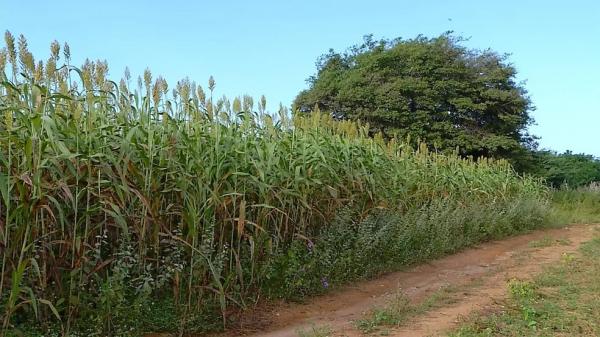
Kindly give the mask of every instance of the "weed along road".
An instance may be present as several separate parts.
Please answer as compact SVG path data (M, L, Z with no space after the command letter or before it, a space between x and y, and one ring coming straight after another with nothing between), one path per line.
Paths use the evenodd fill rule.
M303 304L291 304L280 307L262 315L263 319L248 325L245 329L232 331L221 336L244 335L254 337L339 336L362 336L366 334L359 328L361 321L367 320L372 311L386 306L399 292L408 298L412 307L417 308L442 289L447 289L437 303L429 303L426 310L419 311L397 327L386 327L386 336L428 336L441 334L456 326L459 318L466 316L473 312L483 310L505 296L507 282L514 278L532 278L545 266L559 261L563 255L575 253L581 243L592 239L598 232L599 225L573 225L563 228L537 231L503 240L485 243L474 248L399 272L388 274L376 279L351 285L322 296L309 299Z

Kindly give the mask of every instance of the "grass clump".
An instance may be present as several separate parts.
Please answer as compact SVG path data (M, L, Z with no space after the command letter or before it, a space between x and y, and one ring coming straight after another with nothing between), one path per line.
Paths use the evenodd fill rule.
M600 223L600 189L597 184L592 184L586 187L572 188L564 187L553 191L551 195L552 205L552 212L551 217L556 224L585 223Z
M568 245L570 244L570 240L566 239L555 239L548 235L547 235L542 238L543 239L535 240L534 240L529 243L529 247L534 248L543 248L552 246L557 245Z
M409 298L401 292L393 296L394 297L383 307L377 308L373 308L366 317L357 321L356 326L364 333L371 333L379 330L383 327L399 326L411 317L417 314L418 308L417 308L411 304Z
M298 331L297 332L298 337L331 337L333 333L332 329L328 326L310 326L312 327L306 329L302 329Z
M328 287L448 253L482 240L504 236L537 227L545 222L547 191L536 179L518 177L507 162L482 159L478 161L431 153L425 145L415 150L402 142L369 136L367 125L335 120L327 114L291 115L282 107L277 114L268 114L264 97L255 103L251 97L215 98L216 82L211 78L206 89L185 78L172 87L148 70L135 82L127 70L119 84L110 80L106 61L86 61L79 69L71 65L71 48L53 42L48 60L36 63L23 36L17 40L7 31L0 66L0 321L2 334L31 328L43 335L135 336L147 331L200 332L230 325L236 313L254 303L263 293L273 297L297 298L322 291Z
M407 325L411 319L417 316L425 314L434 309L454 303L460 299L465 290L479 286L479 282L471 282L467 285L457 287L448 285L441 287L418 304L412 304L407 296L401 292L392 297L384 306L374 308L361 319L356 322L356 327L364 333L371 333L378 332L383 335L387 334L386 328L393 328Z

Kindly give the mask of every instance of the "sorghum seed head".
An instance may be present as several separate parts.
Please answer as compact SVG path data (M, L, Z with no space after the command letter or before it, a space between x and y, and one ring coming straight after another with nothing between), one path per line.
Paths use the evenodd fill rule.
M234 101L233 99L232 109L235 114L239 113L242 111L242 107L240 98L239 97L235 97Z
M6 47L9 57L9 58L12 63L16 62L16 56L15 39L13 35L7 30L5 33L5 39Z
M71 55L70 48L68 44L68 43L65 42L63 48L63 52L65 59L67 62L70 61Z
M146 89L149 93L152 80L152 76L151 72L149 68L146 68L144 71L143 78Z
M50 58L46 63L46 76L49 80L53 80L55 76L56 70L56 62L54 58Z
M34 77L35 81L41 81L44 75L44 65L43 61L39 61L37 66L35 69Z
M28 72L32 75L35 71L35 62L32 53L29 52L26 38L21 34L18 41L19 59L22 65L23 70Z
M60 48L60 45L58 41L54 40L51 44L50 48L51 52L51 56L56 62L59 58Z
M211 92L213 91L216 85L216 83L212 75L209 78L208 83L208 87Z
M202 105L205 105L206 103L206 96L204 91L202 87L203 86L198 86L197 89L197 95L199 100Z

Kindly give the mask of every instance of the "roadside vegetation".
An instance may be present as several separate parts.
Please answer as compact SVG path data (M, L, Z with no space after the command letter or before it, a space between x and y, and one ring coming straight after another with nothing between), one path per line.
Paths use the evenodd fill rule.
M509 297L500 309L493 314L474 316L466 320L461 327L450 333L449 337L530 336L600 336L600 313L597 309L600 305L600 261L597 257L600 253L600 237L580 247L580 255L564 255L560 263L547 269L532 281L513 279L508 285Z
M564 187L553 191L551 195L552 207L551 217L556 224L579 223L600 223L600 183L596 182L586 186L575 188Z
M393 329L401 327L410 327L414 320L434 309L446 307L463 300L466 294L478 293L480 287L485 284L485 277L480 277L460 285L450 285L442 287L434 292L418 303L411 303L410 299L400 291L389 299L384 305L373 307L360 319L355 322L355 326L366 335L381 336L389 335ZM528 246L534 249L556 246L562 246L571 244L570 240L563 238L554 238L548 235L536 240L531 241ZM563 214L562 218L552 220L553 225L560 226L572 223L573 222L560 222L564 220L572 221L571 215L578 214L586 214L586 208L574 208ZM515 280L509 284L511 293L524 287L529 287L530 283ZM520 252L515 261L519 263L533 263L529 252ZM572 256L564 254L562 262L571 260ZM595 223L600 223L600 218L586 218L595 219ZM551 212L555 214L558 210L552 208ZM600 192L593 197L600 197Z

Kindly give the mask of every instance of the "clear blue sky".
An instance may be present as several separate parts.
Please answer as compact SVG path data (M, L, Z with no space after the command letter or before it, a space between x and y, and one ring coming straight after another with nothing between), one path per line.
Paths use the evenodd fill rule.
M468 47L488 48L512 54L511 59L519 71L519 79L524 80L537 109L533 114L537 122L530 130L541 138L540 146L561 151L568 149L600 156L600 0L543 1L510 0L500 1L403 1L356 1L298 0L262 1L153 1L115 0L93 1L0 0L0 29L27 36L33 56L47 58L49 44L53 39L70 42L74 60L80 62L85 58L109 60L111 78L119 79L126 65L135 75L140 74L147 65L155 75L162 74L170 83L187 76L203 85L211 74L217 80L217 93L229 96L241 94L266 95L269 109L275 110L279 102L289 105L299 90L306 87L305 79L315 71L314 61L330 48L341 50L362 40L363 35L372 33L378 38L413 37L419 34L433 36L449 30L469 38Z

